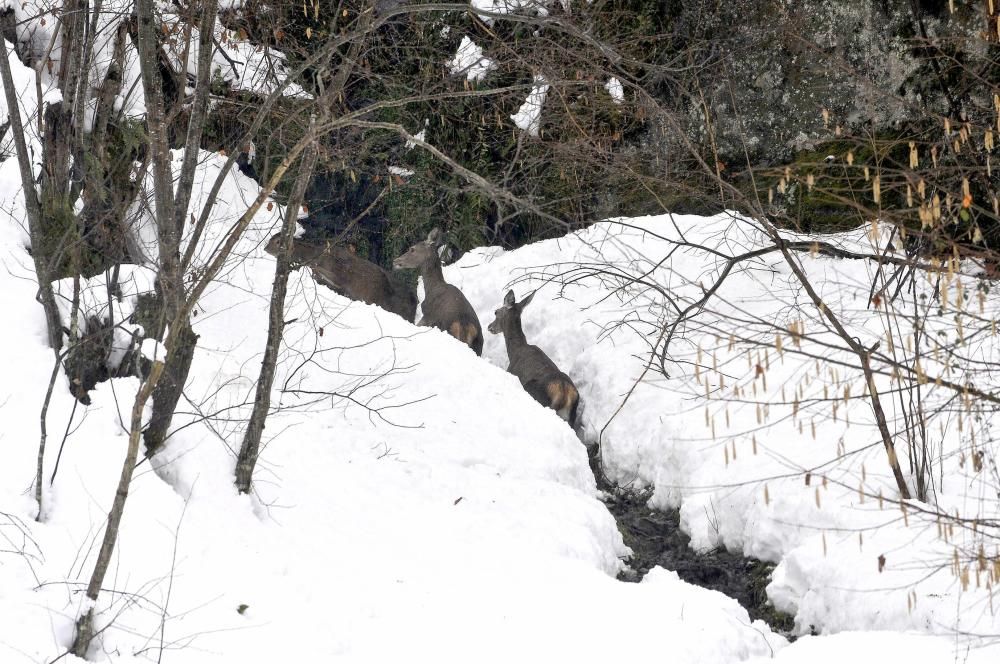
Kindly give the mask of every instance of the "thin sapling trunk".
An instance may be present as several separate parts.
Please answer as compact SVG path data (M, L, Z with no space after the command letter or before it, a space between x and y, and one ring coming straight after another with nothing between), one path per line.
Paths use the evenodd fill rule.
M258 455L260 441L270 407L271 390L276 370L276 365L284 324L283 318L292 245L296 229L298 213L317 158L317 148L313 145L308 148L301 162L299 172L286 208L284 221L281 232L281 244L282 250L278 253L270 302L268 335L251 416L237 459L236 470L236 485L241 494L250 492L253 472Z

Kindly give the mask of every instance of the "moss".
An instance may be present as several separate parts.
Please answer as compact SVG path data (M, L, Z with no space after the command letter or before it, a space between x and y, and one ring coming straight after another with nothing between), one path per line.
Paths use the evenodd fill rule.
M830 233L846 231L857 227L877 216L905 223L916 214L907 206L906 187L911 183L906 174L909 152L908 137L916 135L908 130L879 135L862 141L854 138L843 138L822 142L812 149L797 151L790 162L779 166L754 170L752 180L747 174L740 178L739 187L747 196L754 197L765 203L774 220L781 226L808 233ZM876 202L874 192L874 179L877 175L880 183L880 199Z
M773 630L788 635L795 627L794 616L776 609L767 597L766 588L771 581L775 564L755 559L748 559L747 585L750 596L750 601L753 608L750 612L752 618L764 620Z
M156 293L142 293L137 296L134 310L131 316L130 322L142 326L145 336L148 337L155 335L159 327L162 316L162 308L160 299Z
M865 182L864 167L873 161L874 150L847 140L822 143L814 149L798 152L790 164L783 167L764 170L756 180L761 201L766 201L773 196L772 210L778 219L798 231L814 233L832 233L856 228L864 222L862 209L874 206L870 183ZM849 155L853 155L853 163L849 163Z

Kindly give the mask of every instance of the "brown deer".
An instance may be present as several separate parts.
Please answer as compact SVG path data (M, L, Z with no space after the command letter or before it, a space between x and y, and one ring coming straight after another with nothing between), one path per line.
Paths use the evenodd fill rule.
M353 251L329 241L294 238L290 257L295 266L306 265L310 267L316 280L339 294L354 300L376 305L385 310L396 314L410 322L414 320L417 303L416 293L412 287L397 280L385 269L356 255ZM281 235L277 234L270 238L265 248L268 253L275 255L281 250Z
M495 319L488 327L489 333L503 334L509 360L508 371L517 377L526 391L539 403L554 410L575 429L579 402L579 393L571 379L557 367L547 355L538 347L527 343L521 324L521 313L534 297L535 291L518 304L512 290L506 294L503 305L495 311Z
M413 245L406 253L394 260L393 265L395 269L418 269L424 281L425 297L421 306L422 317L418 325L434 327L446 332L472 348L478 355L482 355L484 339L480 322L472 306L459 289L444 280L438 250L443 243L441 230L436 228L430 232L426 240Z

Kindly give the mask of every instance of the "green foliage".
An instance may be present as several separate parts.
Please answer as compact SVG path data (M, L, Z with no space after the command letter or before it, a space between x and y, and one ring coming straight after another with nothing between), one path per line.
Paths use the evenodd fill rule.
M755 559L748 559L748 589L752 606L751 615L754 619L762 619L776 632L788 634L794 629L794 616L776 609L767 597L766 589L771 580L776 564Z
M820 144L814 149L797 152L790 164L783 168L764 170L755 180L761 200L773 199L772 211L780 213L775 218L796 230L809 233L835 233L855 228L865 222L865 211L877 207L873 199L871 179L874 171L873 165L886 156L871 144L859 144L850 140L835 140Z
M55 274L70 275L80 273L72 263L73 259L73 250L79 243L79 234L77 226L77 218L72 206L64 202L48 200L43 200L42 214L43 218L41 233L42 247L32 247L33 252L40 251L42 256L46 257L53 265Z
M328 159L321 159L319 197L307 196L316 221L330 235L345 227L388 187L381 201L351 233L360 251L367 243L384 263L435 225L443 227L462 248L491 241L510 246L560 233L605 215L630 212L622 202L646 206L617 160L619 148L641 141L645 124L635 118L635 107L614 104L604 86L608 75L572 49L558 49L530 23L498 21L488 27L465 12L418 12L394 18L365 39L364 55L348 81L343 111L375 106L372 119L401 126L414 133L426 128L428 142L440 147L459 164L545 212L539 215L518 209L474 187L451 167L436 161L419 148L406 150L400 137L384 132L344 130L324 140ZM281 7L269 14L244 11L228 24L288 53L292 62L312 52L328 35L351 29L357 17L350 2L333 14L308 3L306 7ZM667 13L652 0L633 0L585 8L591 15L581 20L610 39L620 37L622 11L638 17L647 39L630 42L637 53L656 44L652 34L662 32ZM524 136L511 120L533 87L537 63L545 61L546 75L560 84L546 105L541 139ZM445 66L465 35L482 45L497 65L482 82L468 81L464 76L447 72ZM291 137L280 138L270 125L261 132L274 147L258 144L258 171L263 177L270 169L268 161ZM389 164L404 167L415 172L405 183L386 174ZM227 134L223 127L212 135Z
M821 143L814 149L799 151L788 165L755 171L752 179L745 175L738 185L753 200L758 197L779 225L810 233L829 233L849 230L876 219L896 224L905 240L919 236L920 252L935 255L951 255L953 251L979 253L1000 248L1000 232L991 201L994 195L983 170L987 157L981 143L971 139L972 125L958 123L946 134L934 122L912 122L890 131L862 138L845 136Z

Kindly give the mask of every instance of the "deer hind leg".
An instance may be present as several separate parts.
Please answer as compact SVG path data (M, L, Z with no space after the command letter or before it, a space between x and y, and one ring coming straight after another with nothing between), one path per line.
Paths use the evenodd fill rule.
M577 413L579 402L579 395L577 389L571 384L566 385L567 403L564 408L565 414L560 410L560 416L564 418L572 427L576 428Z
M576 406L579 398L577 390L573 385L562 380L553 380L546 385L546 391L549 398L549 406L558 413L561 418L572 424L572 420L575 415Z
M472 324L464 324L459 321L454 321L450 323L445 331L458 340L476 350L477 354L481 354L481 345L477 350L476 343L479 336L478 329Z
M462 340L475 351L477 355L481 356L483 348L483 339L481 334L476 325L468 322L464 327Z
M482 334L474 325L470 325L471 332L470 336L471 340L469 343L470 346L478 356L482 356L484 344L484 339Z
M474 325L470 324L462 325L462 336L461 338L464 343L471 346L475 341L478 334Z
M549 407L556 411L564 420L568 416L563 412L566 410L567 396L566 386L561 380L553 380L546 385L546 389L549 399Z

